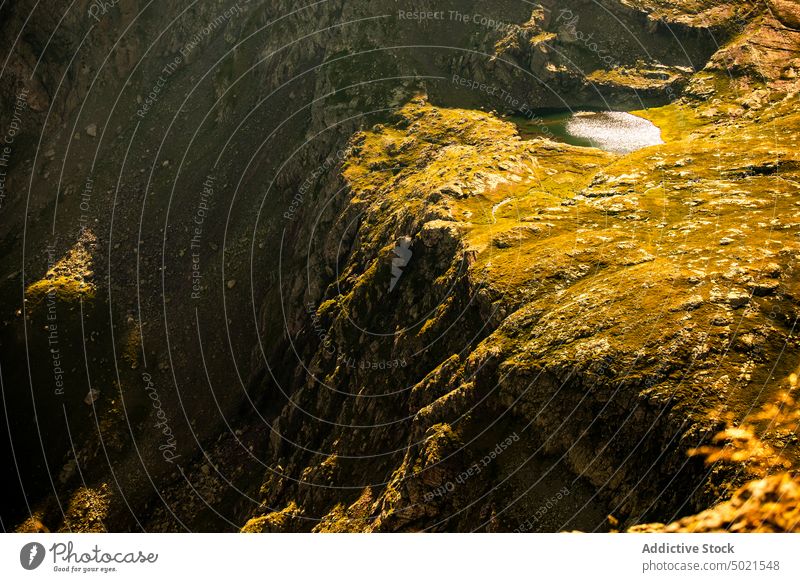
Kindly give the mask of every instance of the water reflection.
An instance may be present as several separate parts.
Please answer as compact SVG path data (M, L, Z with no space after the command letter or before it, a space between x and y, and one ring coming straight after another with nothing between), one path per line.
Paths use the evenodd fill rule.
M660 129L649 121L626 112L564 112L539 116L529 119L516 120L523 138L543 137L575 145L587 147L596 147L610 152L623 154L632 152L642 148L663 143Z

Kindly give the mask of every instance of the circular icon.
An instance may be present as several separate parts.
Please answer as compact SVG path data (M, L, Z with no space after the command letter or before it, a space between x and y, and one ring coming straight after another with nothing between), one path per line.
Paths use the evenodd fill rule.
M45 549L43 545L37 542L31 542L23 546L20 553L20 562L23 568L27 570L33 570L39 567L45 558Z

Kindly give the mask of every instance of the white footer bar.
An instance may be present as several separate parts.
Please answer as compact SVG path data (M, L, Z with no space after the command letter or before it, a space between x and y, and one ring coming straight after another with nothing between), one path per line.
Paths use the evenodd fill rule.
M209 579L257 575L264 580L317 580L328 582L461 580L576 580L580 577L624 580L800 580L800 535L737 535L548 534L534 535L492 534L319 535L161 534L0 535L0 580L99 580L120 581L163 580L194 575Z

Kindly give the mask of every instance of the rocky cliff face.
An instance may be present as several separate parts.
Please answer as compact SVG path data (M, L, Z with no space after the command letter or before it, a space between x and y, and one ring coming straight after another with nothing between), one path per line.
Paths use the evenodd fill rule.
M12 49L0 80L4 102L22 102L17 119L4 108L3 127L21 126L12 148L2 210L3 380L20 491L4 500L3 521L27 529L318 531L552 531L671 521L726 499L746 479L737 469L709 468L686 452L707 442L723 426L722 411L738 421L785 389L797 363L798 150L797 75L800 44L797 9L789 2L552 2L440 3L404 9L393 2L328 2L301 9L281 1L219 1L173 9L125 1L105 11L59 3L43 16L25 1L6 8L0 33ZM625 155L519 136L518 124L535 122L542 108L639 109L659 126L667 143ZM794 460L796 439L789 431L767 435Z

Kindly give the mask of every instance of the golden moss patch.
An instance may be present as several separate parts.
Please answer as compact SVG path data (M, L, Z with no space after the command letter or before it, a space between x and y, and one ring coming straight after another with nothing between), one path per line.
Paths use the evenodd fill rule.
M273 512L263 516L255 518L249 520L241 530L241 533L280 533L289 531L292 521L302 514L296 503L292 501L282 510L277 512Z
M80 299L87 300L94 299L96 287L93 281L93 260L92 256L96 242L96 237L87 229L66 255L52 264L43 278L29 285L25 294L27 300L34 305L40 302L47 296L54 297L66 302L74 302Z
M81 487L70 498L64 517L64 522L59 531L79 533L101 533L106 531L105 520L108 514L111 491L108 485L104 483L95 488Z

